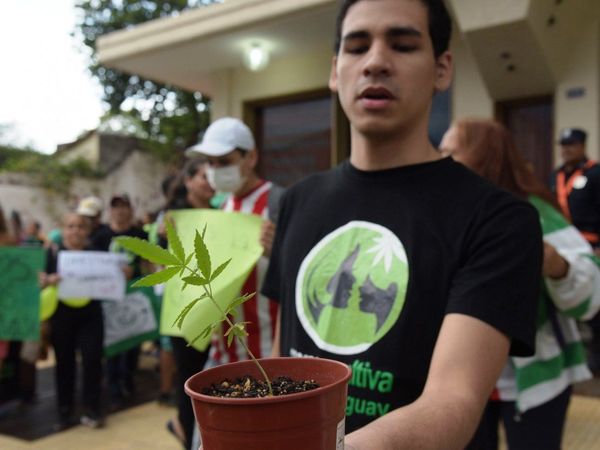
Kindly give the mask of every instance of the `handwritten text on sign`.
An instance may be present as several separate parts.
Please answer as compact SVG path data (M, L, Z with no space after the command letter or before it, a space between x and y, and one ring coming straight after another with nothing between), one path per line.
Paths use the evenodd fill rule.
M87 298L122 301L125 297L126 281L122 268L127 262L125 255L113 253L90 251L60 251L58 255L58 273L61 278L58 288L58 299Z

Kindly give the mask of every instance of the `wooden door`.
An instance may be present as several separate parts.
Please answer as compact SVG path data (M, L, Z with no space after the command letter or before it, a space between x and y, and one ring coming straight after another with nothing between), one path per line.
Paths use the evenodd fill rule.
M303 94L248 103L245 106L245 116L255 132L259 154L258 172L261 176L282 186L288 186L312 173L329 169L332 163L332 147L331 143L332 129L332 97L329 91L322 90Z
M554 166L553 155L553 97L537 97L535 98L499 102L496 106L496 118L509 129L515 141L517 149L522 152L525 157L532 165L536 173L546 185Z

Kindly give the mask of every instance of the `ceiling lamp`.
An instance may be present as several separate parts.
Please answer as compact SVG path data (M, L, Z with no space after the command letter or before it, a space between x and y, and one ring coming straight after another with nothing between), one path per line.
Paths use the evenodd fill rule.
M253 43L250 48L246 50L244 57L244 63L247 68L252 71L259 71L263 69L268 65L269 61L269 55L268 51L264 47L264 46L258 43Z

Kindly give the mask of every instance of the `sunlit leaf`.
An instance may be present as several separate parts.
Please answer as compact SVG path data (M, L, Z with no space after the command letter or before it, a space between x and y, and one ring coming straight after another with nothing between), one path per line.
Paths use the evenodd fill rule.
M180 262L184 262L185 258L185 253L180 239L176 232L175 228L170 220L166 220L166 225L167 237L169 245L172 249L174 254Z
M196 231L194 242L195 254L197 261L198 267L203 276L208 280L212 279L211 278L211 261L209 253L204 241L201 235Z
M166 250L159 246L148 242L148 241L137 238L125 236L121 236L114 239L118 244L127 250L153 263L168 266L180 265L181 263L176 257Z
M181 329L183 321L187 315L190 311L198 302L207 297L207 296L208 295L204 294L202 296L193 300L186 305L181 311L178 316L175 320L172 326L173 326L177 325L178 329Z
M255 296L255 293L249 293L241 296L235 299L229 304L228 309L231 310L235 310L241 305Z
M179 267L173 266L158 272L149 275L136 281L133 285L135 287L148 287L163 283L169 280L179 272Z
M196 275L185 277L184 276L183 280L185 283L196 286L202 286L206 285L210 282L209 281L202 277Z
M231 261L231 259L229 259L217 267L213 273L212 274L210 280L211 282L215 280L223 271L228 265Z

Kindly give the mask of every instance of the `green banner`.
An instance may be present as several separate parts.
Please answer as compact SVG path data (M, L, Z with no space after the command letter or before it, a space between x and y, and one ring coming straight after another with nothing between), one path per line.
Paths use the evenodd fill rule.
M39 272L44 271L45 257L45 249L38 248L0 247L0 340L32 341L39 340L40 328L40 291L38 277Z
M192 250L196 229L201 233L206 223L205 242L211 256L213 269L231 258L231 262L225 270L213 283L213 295L223 309L239 295L241 289L250 272L264 251L259 243L260 228L262 223L262 218L255 215L204 209L196 210L181 210L170 213L175 223L177 232L187 253ZM200 301L190 312L185 320L181 331L172 325L184 306L205 292L201 287L189 286L182 292L183 283L176 276L166 284L161 315L161 334L184 337L189 341L201 333L208 324L220 319L220 312L207 300ZM210 341L209 337L193 345L199 349L204 350Z
M104 355L110 357L121 353L135 347L148 340L154 340L158 338L158 323L160 307L160 302L153 289L148 287L138 288L130 287L137 280L132 280L128 285L125 299L121 301L103 301L102 305L104 317Z

